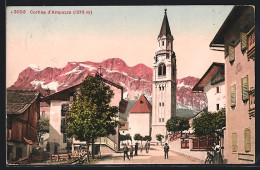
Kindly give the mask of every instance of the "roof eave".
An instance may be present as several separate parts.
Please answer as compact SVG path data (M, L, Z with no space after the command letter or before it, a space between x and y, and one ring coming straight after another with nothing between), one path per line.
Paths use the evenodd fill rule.
M242 14L245 9L245 7L243 6L237 6L237 5L233 7L233 8L224 22L213 39L210 43L209 46L212 47L219 47L220 45L224 45L224 36L225 34L230 28L236 20L238 16L239 17Z
M202 92L204 91L203 87L204 89L204 87L205 86L201 87L200 86L202 82L206 77L212 69L214 66L221 67L225 66L224 65L224 63L213 62L211 66L210 66L206 72L202 77L196 84L193 88L192 91L197 92Z

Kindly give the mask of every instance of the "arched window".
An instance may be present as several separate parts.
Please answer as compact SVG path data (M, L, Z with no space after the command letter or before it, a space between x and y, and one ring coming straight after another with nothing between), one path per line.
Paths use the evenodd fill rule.
M164 63L161 63L159 66L158 71L158 75L161 76L165 76L166 74L166 67Z

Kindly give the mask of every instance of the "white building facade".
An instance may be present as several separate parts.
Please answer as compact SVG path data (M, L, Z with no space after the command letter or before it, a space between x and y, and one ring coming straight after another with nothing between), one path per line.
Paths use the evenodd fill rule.
M206 94L208 102L207 101L208 107L208 111L211 112L216 112L222 108L225 108L226 104L225 105L226 100L225 95L225 86L224 63L219 63L213 62L212 64L203 76L193 88L193 92L203 92Z
M129 112L128 120L129 124L128 129L132 138L132 142L134 143L136 142L134 139L135 134L139 134L143 137L148 136L152 135L151 134L152 110L152 106L144 95L141 95L139 99L137 100L135 104Z

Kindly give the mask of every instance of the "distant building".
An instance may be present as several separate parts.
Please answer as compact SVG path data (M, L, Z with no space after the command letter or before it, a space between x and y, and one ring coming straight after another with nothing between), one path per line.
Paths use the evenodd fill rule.
M139 134L144 137L145 136L151 136L152 114L152 106L144 95L141 95L132 108L129 112L128 117L129 126L128 127L128 133L129 131L132 138L132 140L135 144L135 142L134 138L135 134Z
M32 146L37 143L37 122L39 118L40 104L40 95L38 91L20 90L7 90L7 106L6 110L7 116L7 161L13 161L17 160L21 158L28 158L32 150Z
M225 108L225 101L226 103L225 96L225 84L224 65L223 63L219 63L213 62L212 64L206 72L198 82L193 88L192 91L195 92L202 92L206 93L207 98L208 102L208 111L211 112L217 112L219 109L224 108Z
M210 44L210 48L224 51L225 65L225 76L226 98L226 129L224 132L224 160L229 164L240 164L255 163L255 60L255 9L251 6L235 6L230 13L219 30Z
M68 139L66 133L66 115L68 115L70 106L73 102L73 97L75 93L79 92L80 87L81 83L58 92L46 96L43 100L50 105L50 119L49 134L50 152L51 154L60 153L67 153L67 147ZM105 83L110 86L110 89L114 92L114 96L111 101L110 105L119 107L119 112L124 112L125 105L127 104L123 99L123 87L122 87L107 80L102 78ZM104 144L114 150L119 150L118 126L116 130L116 135L110 135L106 138L99 139L99 143ZM72 143L72 152L76 149L81 145L85 145L87 142L74 140L73 138ZM106 143L100 143L104 141Z
M154 57L153 68L153 84L152 91L153 95L152 100L152 128L151 137L153 143L157 142L156 137L157 133L163 135L163 143L167 138L167 133L166 124L167 120L176 115L176 58L175 54L173 50L173 36L172 36L167 16L167 12L165 8L165 12L160 32L157 38L158 44L158 49Z

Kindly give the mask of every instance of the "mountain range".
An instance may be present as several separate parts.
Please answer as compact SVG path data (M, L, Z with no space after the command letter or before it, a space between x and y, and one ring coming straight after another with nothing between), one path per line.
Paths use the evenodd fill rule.
M139 64L135 66L130 67L122 60L118 58L112 58L106 60L102 62L93 62L89 61L83 62L68 62L66 66L62 68L50 67L46 67L45 69L41 69L35 65L30 65L20 73L16 82L11 86L7 89L36 89L40 91L44 94L45 89L50 89L51 93L59 91L79 83L81 83L88 74L94 74L97 72L101 72L104 78L123 87L124 89L124 93L123 98L129 100L137 100L141 94L145 94L149 101L153 100L152 99L152 80L153 72L152 68L148 67L143 64ZM201 93L193 93L192 90L193 86L200 80L195 77L189 76L181 79L177 79L177 94L176 98L177 102L177 109L187 109L196 112L203 109L203 108L207 107L207 99L205 94Z

